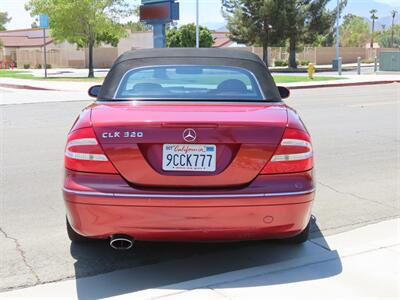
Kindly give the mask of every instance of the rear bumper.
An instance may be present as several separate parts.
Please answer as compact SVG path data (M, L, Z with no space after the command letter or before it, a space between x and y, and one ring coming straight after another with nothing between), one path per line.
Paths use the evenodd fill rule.
M117 175L87 174L67 171L64 186L64 198L67 210L67 215L71 225L81 235L97 238L106 238L113 234L126 234L141 240L203 241L212 240L242 240L291 237L304 230L309 220L314 192L312 172L307 172L288 175L261 175L248 186L244 188L208 191L154 190L133 188Z

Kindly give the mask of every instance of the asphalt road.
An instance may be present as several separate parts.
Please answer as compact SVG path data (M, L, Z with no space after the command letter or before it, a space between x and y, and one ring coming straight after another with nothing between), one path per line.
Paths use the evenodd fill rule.
M207 244L138 243L132 251L117 252L109 248L106 242L98 242L84 246L71 245L65 233L65 213L61 195L63 154L65 137L75 117L88 102L74 102L0 105L0 201L0 291L70 278L88 276L130 267L139 268L145 265L169 264L169 269L161 268L156 276L143 275L136 284L137 290L200 277L264 264L283 252L286 258L297 254L293 246L279 245L273 242L259 242ZM356 87L295 90L287 102L298 110L312 134L316 156L318 190L313 212L315 217L312 236L322 236L344 231L400 215L399 199L400 92L400 84ZM209 253L218 254L219 259L197 265L196 269L174 262L187 257L197 257L202 263ZM30 97L30 91L18 91L18 96L11 90L6 90L14 97ZM41 92L44 98L58 100L56 92ZM301 252L301 245L296 249Z

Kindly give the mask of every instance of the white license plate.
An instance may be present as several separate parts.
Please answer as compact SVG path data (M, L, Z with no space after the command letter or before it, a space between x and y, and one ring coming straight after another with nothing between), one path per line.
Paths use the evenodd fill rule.
M210 172L214 172L216 169L216 145L192 144L163 144L163 152L162 167L164 171L187 171Z

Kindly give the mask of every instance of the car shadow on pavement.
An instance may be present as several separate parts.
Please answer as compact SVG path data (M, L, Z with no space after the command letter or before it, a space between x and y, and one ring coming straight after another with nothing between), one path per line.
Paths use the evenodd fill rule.
M87 244L71 244L71 254L76 260L74 265L75 269L77 294L80 299L97 299L121 295L153 288L166 289L171 285L208 276L255 267L261 267L264 273L272 272L267 281L259 280L247 280L246 286L272 285L313 280L330 277L340 274L342 270L341 262L337 251L330 249L313 216L312 220L311 235L312 241L299 245L292 245L274 241L237 242L233 243L162 243L136 242L134 247L127 251L118 251L111 248L106 241L91 242ZM322 269L317 272L295 272L295 276L278 276L276 270L286 270L325 260L333 261L328 269ZM241 284L237 283L237 287L243 287L243 280ZM235 281L229 284L235 286ZM114 272L110 274L103 273Z

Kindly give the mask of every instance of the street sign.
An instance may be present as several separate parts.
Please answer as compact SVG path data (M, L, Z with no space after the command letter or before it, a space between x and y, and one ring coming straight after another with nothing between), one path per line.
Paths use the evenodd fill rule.
M43 14L39 14L39 23L40 23L39 27L44 28L48 28L49 26L49 17L47 13L41 13Z
M144 21L150 24L154 21L156 23L167 23L173 20L179 20L179 4L171 1L167 2L161 2L152 4L148 4L140 6L140 21Z
M174 20L179 20L179 3L174 0L142 0L140 8L140 21L153 26L153 44L155 48L166 48L166 24L171 22Z

